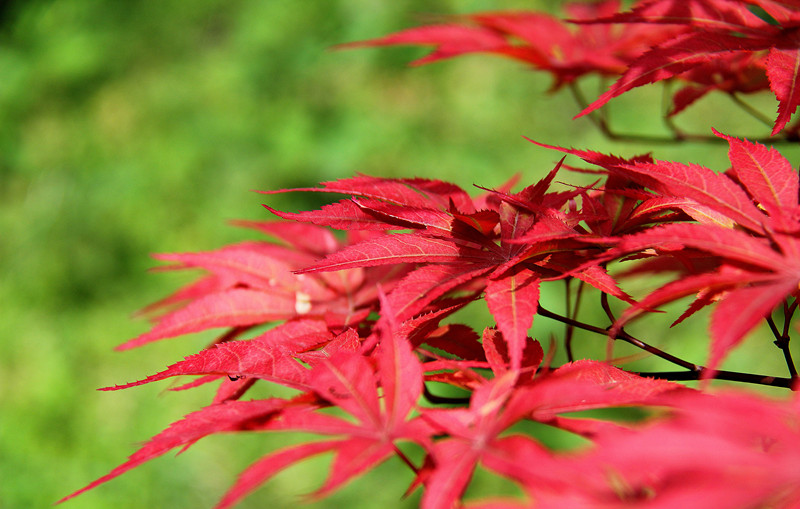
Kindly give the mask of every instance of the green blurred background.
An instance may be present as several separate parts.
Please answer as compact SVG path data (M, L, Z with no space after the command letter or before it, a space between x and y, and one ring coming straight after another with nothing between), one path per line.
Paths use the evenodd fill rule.
M0 508L43 508L120 464L137 444L210 400L210 388L171 394L164 383L111 394L94 389L144 377L204 346L208 336L182 338L119 354L112 347L148 329L146 322L131 320L131 313L189 280L182 274L146 274L154 264L147 253L210 249L255 236L225 223L230 219L268 219L261 203L292 210L320 205L321 195L258 195L250 190L306 186L360 172L387 177L418 176L451 180L465 187L498 185L518 171L526 184L543 176L560 156L522 140L521 134L555 145L572 145L628 155L649 151L652 147L609 143L585 120L569 120L578 110L567 93L545 94L551 80L511 62L477 56L410 70L404 64L425 53L418 48L329 51L334 44L374 37L421 22L419 16L504 8L556 9L558 1L441 0L389 2L374 0L183 0L107 2L96 0L4 1L0 26L0 456ZM280 436L251 435L208 438L179 457L163 457L68 503L65 508L211 507L246 464L286 441ZM313 507L415 507L419 496L398 500L411 478L399 463L391 462ZM291 468L246 500L240 507L286 507L322 483L327 459ZM625 129L664 132L653 120L661 92L644 90L613 105L614 120ZM711 99L689 111L685 124L708 133L707 121L725 107L719 127L752 135L750 119L728 107L724 98ZM724 146L655 146L657 157L698 162L723 170L727 165ZM683 331L697 336L687 351L692 360L702 361L706 347L702 327ZM658 345L667 340L663 330L643 328ZM537 333L544 337L561 328L545 324ZM775 105L768 96L760 99L770 113ZM769 363L758 366L784 374ZM561 176L574 183L585 177Z

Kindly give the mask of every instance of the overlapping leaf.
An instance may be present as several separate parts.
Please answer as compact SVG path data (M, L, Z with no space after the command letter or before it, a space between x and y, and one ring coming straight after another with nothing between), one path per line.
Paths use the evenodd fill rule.
M765 1L758 4L777 21L776 26L753 14L749 7L753 2L729 0L651 0L637 3L631 11L590 21L596 23L623 23L626 28L644 23L659 24L681 27L684 31L665 40L631 63L616 83L577 116L585 115L604 105L611 99L639 86L673 78L696 80L706 89L683 89L675 98L676 109L682 109L697 98L711 90L721 90L729 93L757 91L763 89L765 73L769 81L769 87L779 102L778 113L771 135L775 136L785 128L800 102L800 93L797 86L799 71L795 28L800 7ZM722 59L726 61L727 79L722 79L719 73L714 83L707 82L707 78ZM735 73L727 72L735 68Z
M310 375L310 385L318 396L348 413L356 422L318 413L308 412L284 413L278 425L283 429L292 429L332 435L344 435L340 439L301 445L281 450L266 456L247 469L218 506L227 508L283 468L309 456L331 451L335 453L330 475L325 483L315 494L319 496L334 490L351 479L396 454L395 440L413 440L424 445L428 443L433 430L420 418L408 419L422 392L422 367L412 352L408 341L398 333L387 317L377 332L380 336L377 371L375 371L365 357L355 352L338 352L317 366Z
M128 471L177 447L186 448L206 436L217 433L243 431L267 427L269 422L279 414L288 405L288 401L277 399L268 399L255 401L234 401L208 407L193 413L174 423L168 428L152 438L140 449L130 457L128 461L117 467L109 473L59 501L63 502L112 479Z
M201 269L207 274L146 310L159 313L152 330L123 345L125 349L160 339L216 328L227 329L213 345L142 380L111 388L131 387L180 375L200 376L179 390L223 379L212 405L179 421L149 441L126 462L67 499L169 451L218 432L291 430L322 435L327 438L270 452L246 470L218 505L228 508L285 468L317 454L334 454L329 476L315 495L324 496L392 456L400 456L412 472L412 487L423 486L423 508L459 507L476 467L482 466L518 484L540 507L679 507L700 505L797 508L798 399L783 403L725 394L715 399L667 381L646 378L598 361L582 360L556 368L527 333L539 308L540 285L571 277L631 304L610 331L614 336L628 320L678 298L696 295L679 321L712 304L710 374L736 345L778 306L800 296L800 205L797 173L778 150L717 133L729 143L730 170L722 173L700 166L636 157L627 159L573 149L560 149L601 167L606 181L560 191L551 189L561 162L544 179L513 193L512 183L473 199L459 186L436 180L359 176L298 190L342 194L349 197L313 211L283 212L266 207L287 222L244 222L282 243L248 242L209 252L160 255L170 269ZM679 79L690 84L673 98L677 110L715 89L733 94L770 87L780 102L773 135L786 127L800 101L796 29L800 21L800 6L793 0L651 0L635 2L626 14L615 0L565 8L579 25L571 27L548 15L523 12L474 14L358 44L365 45L424 44L436 48L418 64L475 52L510 57L554 74L556 88L589 73L623 76L584 113L633 88L656 81ZM571 454L555 454L531 437L507 433L520 421L536 421L580 435L594 444ZM634 303L605 268L613 260L641 260L628 274L669 273L676 278ZM469 326L444 320L483 295L496 324L485 329L482 339ZM632 405L659 409L637 425L573 415L582 411ZM293 400L238 401L256 380L281 384L301 392ZM397 448L398 441L413 441L425 457L419 467ZM424 384L447 384L467 397L438 396ZM239 340L246 330L275 321L282 323L250 340ZM604 334L607 329L580 323L568 312L564 323ZM483 507L526 507L530 501L513 500ZM327 228L345 230L341 242Z
M716 133L730 142L731 176L716 173L707 168L660 161L650 162L629 162L587 151L561 149L603 167L612 174L624 175L659 194L683 198L671 205L700 220L701 224L667 224L625 237L608 254L609 258L653 248L664 254L677 253L689 258L694 255L681 251L689 249L719 258L725 268L709 273L693 275L655 291L623 314L614 331L643 310L695 293L701 296L690 309L689 313L716 300L721 300L712 318L711 334L712 342L709 366L713 371L734 346L781 302L796 293L800 279L800 245L792 232L797 231L798 176L786 159L774 149ZM691 201L713 212L713 216L698 213Z
M518 60L538 69L550 72L555 78L554 89L587 74L617 75L624 71L628 64L655 43L676 32L674 28L661 26L633 28L623 31L614 30L609 25L572 27L552 16L536 12L517 11L484 13L458 18L449 23L408 29L383 37L343 46L429 45L436 46L431 54L414 62L419 65L471 53L489 53ZM609 16L619 8L619 1L608 0L591 5L567 5L570 17L585 19Z

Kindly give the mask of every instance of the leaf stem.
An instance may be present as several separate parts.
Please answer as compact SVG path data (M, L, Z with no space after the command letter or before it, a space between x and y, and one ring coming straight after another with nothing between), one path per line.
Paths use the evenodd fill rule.
M574 306L571 302L570 284L573 278L565 278L566 296L566 304L567 316L571 318L577 317L584 286L584 281L578 280ZM569 363L574 361L574 355L572 345L574 334L574 326L570 324L565 324L565 349Z
M743 110L756 119L767 126L767 127L772 128L773 122L761 112L750 105L743 101L739 95L734 92L728 94L733 101L738 106Z
M608 299L608 294L603 291L600 295L601 306L610 322L612 326L617 321L610 307ZM606 349L606 362L610 362L613 357L614 338L609 338L607 342ZM620 333L624 333L624 329L620 329ZM619 333L616 335L619 336Z
M393 444L393 448L395 452L400 458L415 474L419 474L419 470L403 452L397 445Z

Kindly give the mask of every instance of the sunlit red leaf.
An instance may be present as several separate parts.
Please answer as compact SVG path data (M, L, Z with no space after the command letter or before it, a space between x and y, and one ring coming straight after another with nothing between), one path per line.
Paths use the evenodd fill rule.
M780 132L787 124L800 103L800 63L800 50L794 49L786 49L770 48L767 60L767 75L769 79L771 88L779 102L778 113L772 132L773 136Z
M309 267L297 272L303 273L338 270L359 267L364 267L389 264L424 262L433 263L476 263L492 261L493 257L491 253L461 244L453 240L420 236L411 234L398 234L372 239L344 248Z
M522 357L528 330L532 324L539 300L539 277L529 269L517 268L495 280L489 281L486 288L486 301L490 310L496 321L499 329L508 344L508 350L511 362L511 369L516 371L521 368Z
M676 37L654 48L632 63L619 80L597 99L580 113L576 118L588 114L606 104L609 100L637 87L667 79L672 78L705 62L732 51L756 51L770 47L768 40L742 38L733 34L703 31L687 33Z
M296 358L299 352L331 341L333 336L321 320L301 320L296 322L290 322L271 330L256 338L245 341L232 341L215 345L168 367L168 369L139 381L107 388L102 390L116 390L144 384L180 375L206 375L210 374L225 375L235 378L252 377L269 380L297 388L308 389L307 379L308 369L297 362Z
M168 428L152 438L127 461L104 476L59 501L63 502L112 479L136 467L177 447L187 447L205 436L217 433L241 431L255 428L278 415L287 404L286 400L274 399L253 401L233 401L217 405L213 405L193 413L174 423Z
M800 276L792 280L779 280L775 282L733 290L728 293L722 301L718 303L712 315L710 327L712 341L708 367L711 371L716 369L728 352L743 340L746 334L771 315L772 310L793 292L797 290Z
M234 506L242 499L282 470L300 461L316 455L334 450L340 445L340 441L322 441L320 442L311 442L285 448L274 452L260 459L245 470L216 506L216 509L226 509Z
M300 292L294 294L280 293L268 293L261 291L242 289L233 289L225 292L209 295L191 303L187 306L165 316L149 331L117 347L121 350L137 347L158 340L218 327L231 327L252 325L282 319L286 320L300 314L299 311L307 313L310 307L309 298Z

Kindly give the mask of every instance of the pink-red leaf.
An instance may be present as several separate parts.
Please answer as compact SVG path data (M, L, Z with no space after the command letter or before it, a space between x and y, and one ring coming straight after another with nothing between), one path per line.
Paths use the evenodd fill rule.
M508 45L505 39L494 31L478 27L469 27L457 25L431 25L404 30L381 38L344 45L342 47L365 46L412 45L433 45L437 48L429 55L415 61L411 65L420 65L468 53L495 50Z
M635 180L641 175L649 179L657 179L662 185L653 187L655 191L673 196L690 198L732 219L743 226L755 231L762 231L763 213L758 210L743 190L723 174L718 174L707 168L693 164L688 165L665 161L658 161L654 163L644 163L624 166L619 169ZM687 213L692 212L694 207L690 207Z
M595 101L576 116L576 118L587 114L606 104L609 100L636 87L674 77L709 60L734 51L756 51L769 47L769 40L747 39L733 34L702 31L680 35L654 48L632 63L622 77Z
M379 428L381 420L377 389L372 368L364 357L357 353L342 352L335 355L315 368L310 379L311 385L318 394L357 418L361 423L374 429Z
M518 266L496 280L489 281L486 288L486 301L490 310L496 321L499 328L508 344L508 350L511 362L511 370L519 371L528 330L532 324L538 306L539 296L539 278L534 272Z
M149 331L117 347L120 351L140 346L157 340L219 327L234 327L252 325L282 319L288 319L299 314L307 313L310 307L308 296L300 292L294 294L278 293L266 293L261 291L242 289L233 289L225 292L209 295L191 303L185 307L165 316Z
M351 199L346 199L333 204L325 205L319 210L305 211L294 213L283 212L264 205L263 206L274 214L284 219L302 222L307 222L317 225L343 230L373 230L382 231L390 229L394 226L388 223L383 219L374 215L366 212Z
M165 379L173 376L218 374L233 377L252 377L269 380L299 389L308 389L307 379L308 369L297 362L295 358L300 351L318 346L331 340L333 335L326 330L320 332L301 334L295 334L285 339L268 333L261 337L245 341L233 341L215 345L168 367L168 369L139 381L107 388L100 390L115 390L127 388Z
M213 433L230 432L251 429L261 423L265 423L278 414L287 402L279 399L253 401L233 401L207 407L191 414L172 424L168 428L152 438L127 461L104 476L59 501L61 503L114 478L134 468L179 446L187 447L202 438Z
M550 146L529 140L537 145L575 155L592 164L600 166L614 174L626 177L660 194L683 199L687 198L731 219L739 224L756 232L762 231L767 218L752 202L743 189L726 175L716 173L710 169L696 164L685 164L668 161L654 161L648 158L636 158L628 160L596 152ZM696 207L691 204L686 213L692 214Z
M721 257L754 265L769 270L779 270L786 267L786 260L778 253L770 248L769 244L763 239L749 235L741 231L711 225L699 224L670 224L653 228L649 230L623 239L618 246L619 252L630 252L652 247L663 247L680 245L705 251Z
M432 453L435 462L435 468L430 476L421 501L421 509L441 509L454 507L456 502L465 490L472 476L474 470L480 458L481 451L473 449L470 443L462 440L446 439L435 443Z
M331 231L325 228L307 224L282 221L257 221L235 220L234 225L258 230L283 242L303 252L319 256L327 254L336 250L339 244Z
M711 351L707 367L711 370L716 369L730 350L742 341L747 333L762 322L764 318L770 316L773 309L785 299L788 295L797 290L798 279L790 280L780 280L770 284L763 284L730 291L721 302L717 304L711 318L710 328L712 340Z
M686 390L684 386L671 382L646 378L627 372L603 362L588 360L581 360L562 366L556 370L538 378L534 385L519 391L519 395L514 399L520 399L523 405L532 406L534 419L547 422L558 414L568 412L575 412L593 409L645 403L671 391Z
M798 207L798 173L793 168L790 162L779 152L773 148L722 134L714 131L716 135L727 140L730 146L729 157L736 177L762 206L767 210L771 217L787 216Z
M500 376L507 372L510 366L510 362L507 343L500 332L492 328L486 328L483 333L483 339L482 344L486 360L488 361L495 376ZM544 355L543 349L538 341L532 340L525 343L522 358L521 367L524 374L520 376L520 379L527 382L532 380L537 370L543 359Z
M705 30L727 32L746 32L751 28L756 33L760 33L770 27L767 23L747 9L746 3L728 0L648 0L637 2L631 11L588 21L592 23L643 23L652 24L656 23L671 24L701 28Z
M398 321L404 321L420 313L432 302L445 294L485 275L491 270L491 266L474 264L453 265L445 264L430 264L417 268L402 279L388 296L390 306L396 310L396 317Z
M418 178L410 179L393 179L360 175L352 178L322 183L323 188L304 188L275 191L261 191L265 194L272 194L296 191L341 193L348 195L387 201L394 204L425 208L436 208L447 209L452 201L463 213L470 213L474 211L468 195L456 185L439 181Z
M364 267L388 264L425 262L430 263L477 263L490 261L494 258L491 253L463 245L453 240L427 237L410 234L396 234L372 239L344 248L309 267L297 272L302 273L339 270L357 267Z
M778 114L771 134L774 136L784 128L800 103L800 55L800 50L794 49L786 49L770 48L767 60L767 73L770 83L770 87L779 102Z
M395 317L395 312L391 307L385 295L381 294L381 311L383 315L378 326L378 332L380 337L378 357L378 374L383 391L384 419L387 428L392 429L404 421L416 404L423 391L422 367L419 361L412 351L409 341L402 334Z
M651 292L635 305L625 310L621 315L610 332L613 337L623 325L644 311L654 309L663 304L703 291L720 292L738 285L745 281L769 281L774 279L774 275L766 273L750 273L731 267L724 267L718 272L703 273L687 276L669 283Z
M268 290L282 290L295 291L299 286L296 277L290 273L292 269L313 262L313 257L278 246L261 246L254 243L229 246L216 251L189 253L170 253L153 255L158 260L178 263L178 268L202 268L217 275L225 280L229 286L241 285Z
M366 212L384 218L385 222L391 225L396 225L394 229L405 228L424 228L432 235L452 236L453 216L446 212L438 209L430 208L413 207L404 205L396 205L376 200L362 199L354 199L355 204Z
M228 491L217 505L215 509L226 509L232 507L242 499L276 474L297 462L322 453L336 449L339 445L339 441L324 441L322 442L312 442L290 447L276 451L260 459L242 472L236 482Z

